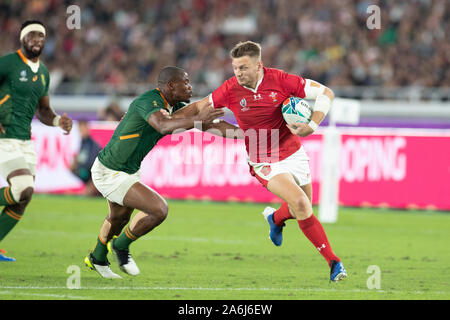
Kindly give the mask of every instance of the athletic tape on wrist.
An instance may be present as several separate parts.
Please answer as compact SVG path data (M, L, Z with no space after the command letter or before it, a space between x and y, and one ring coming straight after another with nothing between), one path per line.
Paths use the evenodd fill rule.
M322 112L326 115L330 109L331 105L331 99L327 96L323 94L320 94L316 99L313 109L313 111L318 111Z
M311 120L308 124L308 126L310 126L313 130L314 131L318 128L318 124Z
M61 116L57 115L53 120L53 126L55 127L59 126L59 121L61 118Z

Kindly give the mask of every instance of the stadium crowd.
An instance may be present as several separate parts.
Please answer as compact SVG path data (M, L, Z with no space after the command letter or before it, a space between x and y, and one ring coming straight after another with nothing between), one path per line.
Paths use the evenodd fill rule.
M207 94L232 75L228 51L237 41L250 39L263 45L263 62L267 65L315 79L330 86L377 86L391 88L406 86L431 87L450 87L450 43L446 35L450 34L449 0L435 0L381 1L377 0L226 0L190 0L176 1L154 0L101 0L97 1L77 0L81 15L81 29L68 30L66 23L70 14L66 11L73 1L55 0L0 1L0 24L2 32L1 55L17 49L19 45L18 35L21 22L29 18L40 19L47 27L48 31L43 58L52 73L52 81L83 84L106 83L115 88L128 87L132 84L143 84L147 90L154 83L161 66L176 65L188 70L197 95ZM374 4L381 8L381 29L370 30L366 24L368 17L367 7Z

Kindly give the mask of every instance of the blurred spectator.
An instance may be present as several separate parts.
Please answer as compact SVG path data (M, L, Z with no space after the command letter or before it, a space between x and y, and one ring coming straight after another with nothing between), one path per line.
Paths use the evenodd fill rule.
M99 120L104 121L120 121L124 114L120 107L117 103L114 102L110 104L105 108L100 110L100 111L98 115Z
M90 131L89 127L88 122L84 120L78 121L78 126L81 137L81 145L78 154L74 158L70 170L84 182L85 188L84 195L91 196L96 196L100 194L95 187L92 181L91 176L91 168L101 148L98 143L95 142L90 135Z
M8 1L0 3L0 23L2 34L0 53L4 54L18 48L18 32L21 22L30 17L42 20L48 29L44 59L50 71L59 70L63 72L62 83L87 83L84 88L94 88L101 83L117 92L142 90L146 87L135 87L136 84L154 85L160 68L166 65L176 65L187 70L192 77L196 95L205 95L233 73L227 62L229 49L239 40L255 40L268 47L263 50L267 56L262 59L267 65L313 78L330 86L349 85L377 86L392 88L405 86L450 87L450 43L447 38L450 33L450 0L371 1L365 0L232 0L228 1L214 0L124 0L104 1L78 0L77 4L81 10L81 30L68 30L65 25L67 16L66 9L70 2L65 0ZM369 30L365 24L369 15L367 9L372 3L381 7L381 30ZM236 27L235 21L245 24Z

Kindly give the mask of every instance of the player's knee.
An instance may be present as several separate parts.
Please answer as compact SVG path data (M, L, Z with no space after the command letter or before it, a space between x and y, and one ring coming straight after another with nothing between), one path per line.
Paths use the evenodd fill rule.
M168 206L167 202L163 201L162 201L153 212L154 216L161 222L165 220L167 218L168 212Z
M34 190L34 180L33 176L29 175L21 175L10 178L11 189L11 193L14 199L18 203L27 203L31 200Z

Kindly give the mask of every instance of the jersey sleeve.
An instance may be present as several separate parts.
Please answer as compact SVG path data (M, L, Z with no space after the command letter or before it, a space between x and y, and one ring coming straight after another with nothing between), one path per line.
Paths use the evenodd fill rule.
M134 102L134 105L138 114L146 121L147 121L151 114L152 114L162 109L164 109L164 101L161 99L154 98L152 99L146 99L138 100Z
M222 85L212 92L209 98L210 102L212 103L214 108L218 108L229 107L229 102L228 93L229 91L227 82L224 82Z
M45 80L44 86L44 90L42 95L41 98L49 95L49 92L50 78L48 70L47 69L44 75L43 73L43 76Z
M282 72L280 76L281 83L284 89L291 95L296 97L303 98L306 96L305 93L305 86L306 82L305 79L297 75L291 74L284 72Z

